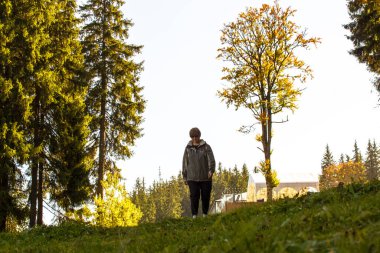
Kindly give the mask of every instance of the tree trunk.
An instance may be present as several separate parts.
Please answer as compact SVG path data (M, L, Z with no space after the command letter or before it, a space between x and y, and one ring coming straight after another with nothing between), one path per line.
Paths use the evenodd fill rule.
M268 105L264 104L262 108L262 112L263 118L261 123L262 127L262 141L263 149L265 160L265 175L267 190L267 201L272 201L273 199L273 180L272 176L271 159L271 141L272 117L270 108L268 108L269 106L270 101L267 101Z
M31 173L31 179L30 206L30 218L29 227L31 228L35 226L36 224L36 217L37 211L36 207L37 201L37 191L38 169L38 154L34 154L34 157L32 158ZM34 129L34 144L33 148L37 148L40 144L40 133L39 129L40 125L39 123L40 107L40 89L36 87L36 95L35 99L33 103L34 123L33 127Z
M39 166L38 191L38 206L37 221L37 225L43 225L43 163L41 162L39 162Z
M99 151L99 163L98 174L97 191L97 195L103 198L103 189L102 182L104 178L105 156L106 158L106 108L107 86L107 82L106 78L105 67L104 68L101 77L102 90L101 97L101 105L100 126L100 130Z
M102 198L103 198L103 189L102 182L104 178L104 172L106 152L106 109L107 87L107 78L106 69L107 67L105 53L105 34L104 34L106 27L104 16L102 22L103 22L102 49L102 61L103 67L101 73L101 101L100 124L100 129L99 152L99 158L98 177L96 194ZM105 2L103 2L104 13L106 9Z
M104 178L104 174L105 156L105 142L106 138L105 131L105 125L106 119L105 121L106 113L106 109L105 111L106 106L106 102L105 95L102 94L101 103L101 111L100 130L99 151L99 160L98 175L97 188L97 192L96 190L97 195L103 198L103 188L102 184L101 184Z
M8 208L9 202L8 204L9 188L9 180L8 169L6 165L2 162L0 166L2 166L0 169L0 232L4 232L6 229L6 223L8 212Z

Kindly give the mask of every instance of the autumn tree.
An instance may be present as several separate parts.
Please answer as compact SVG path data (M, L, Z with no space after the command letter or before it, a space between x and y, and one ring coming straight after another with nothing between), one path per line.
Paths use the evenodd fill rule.
M88 112L92 116L90 142L91 147L97 151L98 157L96 165L97 171L96 194L101 197L103 193L102 181L106 170L112 170L113 160L127 158L132 156L131 146L135 143L136 138L141 137L142 114L145 108L145 102L142 96L142 88L139 84L139 75L142 70L142 64L134 61L133 57L140 52L141 47L126 42L132 21L124 18L121 10L124 0L90 0L80 7L84 23L81 31L83 50L85 57L85 64L89 86L87 101Z
M142 216L141 210L134 205L125 189L125 185L121 184L121 176L119 172L116 167L116 170L112 172L108 172L104 181L102 181L103 189L105 189L105 193L103 197L99 195L95 197L95 211L89 214L93 217L93 223L99 226L107 227L126 226L134 226L138 225L138 223Z
M351 21L343 27L348 30L352 33L346 37L353 42L354 48L350 50L350 54L354 55L361 63L365 63L370 71L375 74L374 85L380 93L380 46L378 32L380 28L380 4L378 0L348 0L347 3L348 11Z
M336 165L332 165L324 169L319 185L321 190L327 189L333 187L337 187L340 182L346 184L357 182L362 183L366 181L366 172L364 164L351 161L347 162Z
M218 50L218 58L228 63L223 69L224 75L223 79L230 83L230 86L219 91L217 95L230 106L234 105L236 110L242 107L248 109L256 122L248 126L241 127L240 132L250 133L256 123L261 126L261 132L255 139L263 144L260 149L264 154L264 159L260 164L260 169L266 179L268 200L272 200L272 190L279 182L271 164L273 124L288 120L274 120L274 116L288 110L293 111L297 108L296 102L303 90L295 85L297 81L303 83L312 75L312 71L308 65L295 54L301 49L309 49L309 45L315 45L320 42L318 38L307 38L306 32L291 20L294 15L295 11L290 8L282 9L276 0L273 6L263 4L261 8L248 8L245 12L241 13L236 21L225 25L222 31L221 42L223 47Z

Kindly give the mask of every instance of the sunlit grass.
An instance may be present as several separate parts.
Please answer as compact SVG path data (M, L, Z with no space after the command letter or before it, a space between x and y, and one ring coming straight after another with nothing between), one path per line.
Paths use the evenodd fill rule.
M368 185L351 185L338 189L334 189L324 192L311 194L297 199L285 199L270 203L243 208L227 214L211 216L206 218L190 219L168 220L155 224L144 224L136 227L124 228L102 228L70 223L64 224L58 227L51 227L39 228L18 234L0 234L0 252L358 252L380 252L380 183L376 182Z

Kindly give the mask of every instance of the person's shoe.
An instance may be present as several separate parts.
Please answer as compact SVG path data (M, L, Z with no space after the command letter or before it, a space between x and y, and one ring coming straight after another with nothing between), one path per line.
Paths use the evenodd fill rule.
M193 215L192 218L194 219L198 216L195 215Z

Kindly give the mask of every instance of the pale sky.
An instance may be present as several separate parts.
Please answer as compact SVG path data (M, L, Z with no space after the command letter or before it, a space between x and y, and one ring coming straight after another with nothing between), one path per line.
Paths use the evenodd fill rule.
M264 155L257 148L260 144L253 139L259 130L247 136L237 131L241 125L247 125L254 122L248 110L229 108L216 95L217 91L227 85L221 79L223 62L216 59L218 49L221 45L219 40L223 24L235 21L239 13L249 6L258 7L263 3L274 3L270 1L220 0L127 0L123 9L125 17L132 19L135 25L131 28L129 42L144 46L142 53L137 59L144 60L144 70L141 75L141 85L145 87L143 93L147 103L143 124L144 136L138 140L132 158L118 163L126 180L127 190L131 190L137 177L144 178L149 186L158 176L160 167L163 179L167 179L178 174L181 169L183 151L189 139L188 134L191 127L199 127L202 133L202 138L212 146L217 163L221 161L224 167L232 167L236 164L240 168L245 162L251 172ZM272 165L279 174L298 173L310 173L319 174L321 161L327 143L330 147L337 161L341 152L351 155L355 138L364 156L368 139L374 139L380 143L380 110L377 106L378 96L371 83L372 75L348 51L353 45L343 36L349 33L341 26L349 21L345 0L280 0L280 5L284 7L290 6L297 11L294 19L296 23L307 30L309 36L320 37L322 42L319 46L299 55L313 69L314 79L308 81L298 103L299 109L293 113L283 114L284 118L289 117L289 122L274 125Z

